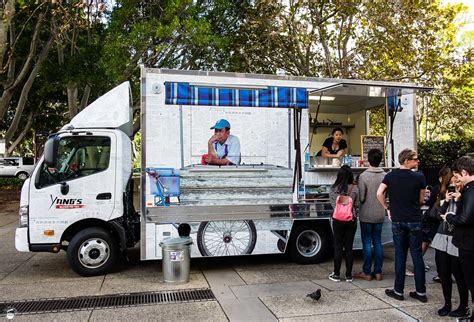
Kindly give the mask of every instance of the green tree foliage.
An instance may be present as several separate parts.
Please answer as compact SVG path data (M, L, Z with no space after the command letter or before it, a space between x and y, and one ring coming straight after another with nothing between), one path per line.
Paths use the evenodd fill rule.
M432 167L439 168L443 166L451 166L456 159L469 153L474 151L474 139L460 139L440 141L429 141L419 142L418 147L418 154L420 157L420 163L419 167L423 169Z
M246 11L249 5L247 1L218 0L212 1L176 0L155 1L123 0L117 2L110 15L107 28L107 34L101 60L107 75L115 84L127 80L132 80L134 98L139 98L139 68L141 64L147 67L202 70L225 70L231 66L229 57L232 57L235 33L239 30L242 20L246 15ZM135 99L135 120L134 133L139 130L138 100Z
M131 81L137 111L139 92L139 66L166 68L300 75L316 77L349 78L411 82L436 88L433 93L420 95L417 110L419 136L425 140L456 137L472 137L474 120L473 47L472 35L465 34L459 43L456 35L464 8L460 5L443 6L439 0L417 2L395 1L350 2L339 0L276 0L165 0L161 1L119 0L107 12L103 0L87 1L17 1L15 10L11 10L12 1L6 0L4 7L0 7L4 23L0 27L0 51L3 55L1 81L3 88L0 104L4 135L8 133L11 148L25 140L33 141L33 135L28 129L54 131L83 108L89 101L125 80ZM371 134L385 133L385 116L382 108L370 114ZM9 40L6 30L12 30L15 37ZM138 113L136 113L135 132L139 127ZM28 73L19 76L24 65ZM22 80L12 87L12 79Z
M48 2L19 1L15 3L15 14L2 25L3 31L7 31L8 37L3 39L0 75L1 92L0 105L0 115L2 119L0 126L0 133L6 144L6 155L10 154L13 150L26 136L32 123L35 110L29 103L29 95L36 79L53 45L54 37L57 30L55 11Z
M172 0L158 1L123 0L118 1L110 17L107 33L106 42L102 57L102 62L105 67L110 78L117 82L138 78L139 64L149 67L162 68L216 70L225 70L229 65L229 57L232 53L233 38L239 27L246 11L246 1L216 0L212 1Z
M0 114L3 120L0 131L7 144L7 154L11 154L16 147L23 153L34 148L28 143L34 141L36 130L49 131L58 130L58 126L64 123L64 107L69 110L69 117L73 116L86 105L91 92L99 96L103 87L96 85L105 83L104 73L98 64L103 41L100 38L104 30L99 15L103 6L95 1L84 2L78 0L74 1L17 1L15 14L6 27L9 36L2 44L5 51L2 62L1 76L2 94L0 102ZM78 100L78 86L85 89L80 101ZM45 119L52 115L52 120L56 120L55 125ZM22 142L30 146L24 149L18 146ZM60 123L57 118L61 117Z
M262 0L255 3L254 10L241 29L238 53L234 60L239 68L252 72L282 72L288 74L323 77L350 78L411 82L436 88L433 94L425 95L418 105L418 133L426 139L462 136L467 137L472 134L473 114L472 78L472 46L460 54L457 50L456 34L459 28L455 18L466 9L460 5L442 6L439 1L417 2L384 1L360 2L295 0L274 2ZM371 120L376 132L383 128L384 113L374 113ZM455 125L463 123L467 127L460 127Z

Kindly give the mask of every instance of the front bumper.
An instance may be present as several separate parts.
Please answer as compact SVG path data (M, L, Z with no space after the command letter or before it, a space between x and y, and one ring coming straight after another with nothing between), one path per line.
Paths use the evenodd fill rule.
M24 252L29 252L28 233L28 228L26 227L22 227L20 228L16 228L15 237L15 246L17 250L17 251Z

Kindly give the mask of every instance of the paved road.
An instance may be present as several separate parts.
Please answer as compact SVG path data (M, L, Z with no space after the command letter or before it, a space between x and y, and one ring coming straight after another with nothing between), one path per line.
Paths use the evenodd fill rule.
M332 261L316 265L301 266L290 262L283 256L254 256L241 258L196 260L192 261L190 284L171 286L162 282L161 261L140 262L138 248L130 251L131 262L121 265L112 273L105 276L86 278L76 275L68 266L64 251L58 254L40 253L18 253L14 247L14 230L17 225L17 202L0 200L0 272L0 301L111 294L122 293L210 287L216 296L216 301L174 304L161 304L130 308L104 309L63 313L15 316L14 320L72 321L125 320L135 319L140 320L247 321L344 320L439 320L435 312L443 303L440 284L431 283L433 272L427 272L428 303L423 304L408 297L403 303L384 296L384 288L393 286L393 247L385 247L384 280L379 282L374 281L334 282L327 280L332 268ZM304 295L321 287L323 294L321 300L315 303ZM431 249L427 255L427 263L434 267L433 253ZM406 292L413 290L413 278L408 278ZM354 266L354 271L361 268L360 253Z

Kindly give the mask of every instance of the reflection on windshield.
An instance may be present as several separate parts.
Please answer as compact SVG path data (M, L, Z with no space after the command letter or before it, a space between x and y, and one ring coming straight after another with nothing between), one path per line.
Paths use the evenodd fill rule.
M37 176L36 185L39 188L51 185L56 183L75 179L81 177L87 176L97 172L102 171L108 168L110 156L110 138L106 137L97 137L75 136L62 138L59 143L57 162L56 167L48 167L43 162L39 175Z

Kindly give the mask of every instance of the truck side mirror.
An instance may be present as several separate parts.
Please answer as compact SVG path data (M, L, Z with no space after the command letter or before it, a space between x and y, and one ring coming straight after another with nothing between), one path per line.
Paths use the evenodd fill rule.
M45 162L48 167L55 167L57 162L57 155L60 137L56 135L55 135L53 136L52 136L46 141L44 151L44 158Z

